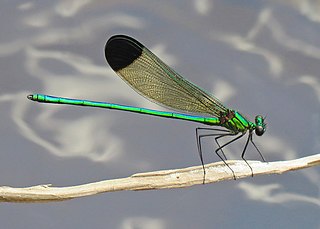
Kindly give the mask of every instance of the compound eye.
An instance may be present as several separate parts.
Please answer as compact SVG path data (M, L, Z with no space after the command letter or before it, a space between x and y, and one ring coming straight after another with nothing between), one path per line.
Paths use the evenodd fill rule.
M258 136L262 136L264 134L265 130L262 126L256 126L255 131L256 135Z

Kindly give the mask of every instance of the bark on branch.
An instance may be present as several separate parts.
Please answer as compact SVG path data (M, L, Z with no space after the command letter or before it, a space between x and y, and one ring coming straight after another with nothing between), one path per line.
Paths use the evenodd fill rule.
M111 192L129 190L146 190L172 188L181 188L203 183L203 173L202 166L195 166L186 168L167 170L135 174L126 178L115 179L80 185L67 187L54 187L50 185L40 185L22 188L15 188L4 186L0 187L0 202L10 202L29 203L44 202L61 201L107 192ZM265 174L280 174L286 172L310 167L320 165L320 154L315 155L293 160L285 161L281 161L265 163L257 161L248 161L253 169L255 176ZM226 180L233 180L233 176L230 170L221 162L218 162L205 165L206 171L206 178L205 183L213 183ZM243 178L251 176L251 172L245 162L241 160L235 161L227 161L234 171L237 179Z

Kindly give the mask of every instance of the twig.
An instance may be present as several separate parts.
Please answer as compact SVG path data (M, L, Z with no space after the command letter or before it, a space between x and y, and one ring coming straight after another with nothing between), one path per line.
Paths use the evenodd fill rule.
M4 186L0 188L0 202L8 202L31 203L41 202L62 201L96 194L106 192L111 192L129 190L146 190L172 188L181 188L203 183L203 173L202 166L194 166L186 168L151 172L135 174L126 178L108 180L76 186L64 187L53 187L50 185L41 185L23 188L15 188ZM315 155L293 160L264 163L257 161L248 161L254 171L254 175L269 174L280 174L286 172L310 167L320 165L320 154ZM225 180L233 180L233 174L223 163L219 162L206 165L206 178L205 183L213 183ZM227 162L235 172L237 179L251 176L250 170L244 161L239 160Z

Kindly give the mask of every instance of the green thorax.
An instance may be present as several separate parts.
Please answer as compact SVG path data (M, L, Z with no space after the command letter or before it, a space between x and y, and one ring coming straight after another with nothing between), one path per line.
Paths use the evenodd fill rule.
M225 113L221 113L219 118L220 122L220 125L230 130L235 133L244 132L245 132L248 130L253 131L251 130L255 129L256 124L249 121L242 115L238 112L234 110L230 110L228 109Z

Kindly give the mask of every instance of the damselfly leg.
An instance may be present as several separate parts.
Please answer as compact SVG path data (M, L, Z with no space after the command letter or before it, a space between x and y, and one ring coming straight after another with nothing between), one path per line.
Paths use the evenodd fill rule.
M215 141L218 146L218 148L214 150L217 155L224 163L230 170L232 172L234 180L236 180L236 178L235 174L233 170L228 164L226 161L227 159L223 150L226 146L238 140L243 137L246 133L246 132L241 133L240 134L240 135L236 137L222 145L221 146L218 140L220 139L220 140L225 137L238 135L239 133L235 133L231 132L232 131L222 129L214 128L204 128L198 127L197 129L196 127L196 132L197 146L200 158L204 173L203 183L205 183L205 179L206 173L204 165L204 163L202 151L202 139L208 137L214 137ZM249 131L248 137L245 144L244 148L242 152L241 157L245 162L247 164L251 171L251 175L253 176L253 170L252 168L245 158L245 155L249 142L250 141L257 151L264 162L266 161L263 156L262 154L254 142L253 143L252 131ZM199 132L204 132L202 131L213 131L216 133L201 133ZM219 151L221 151L221 156L219 152Z
M232 172L233 174L234 180L235 178L234 172L231 168L226 162L227 158L224 153L223 148L226 144L221 147L218 141L219 138L222 138L228 136L232 136L237 135L228 130L215 128L203 128L199 127L197 128L196 129L196 135L198 151L203 169L204 176L203 177L203 184L205 183L205 179L206 173L204 165L203 154L202 155L201 139L202 139L206 137L212 137L216 136L214 139L218 146L218 147L215 151L215 152L217 155ZM215 131L216 133L203 134L199 133L202 131ZM223 157L219 154L218 150L220 150L223 156Z

